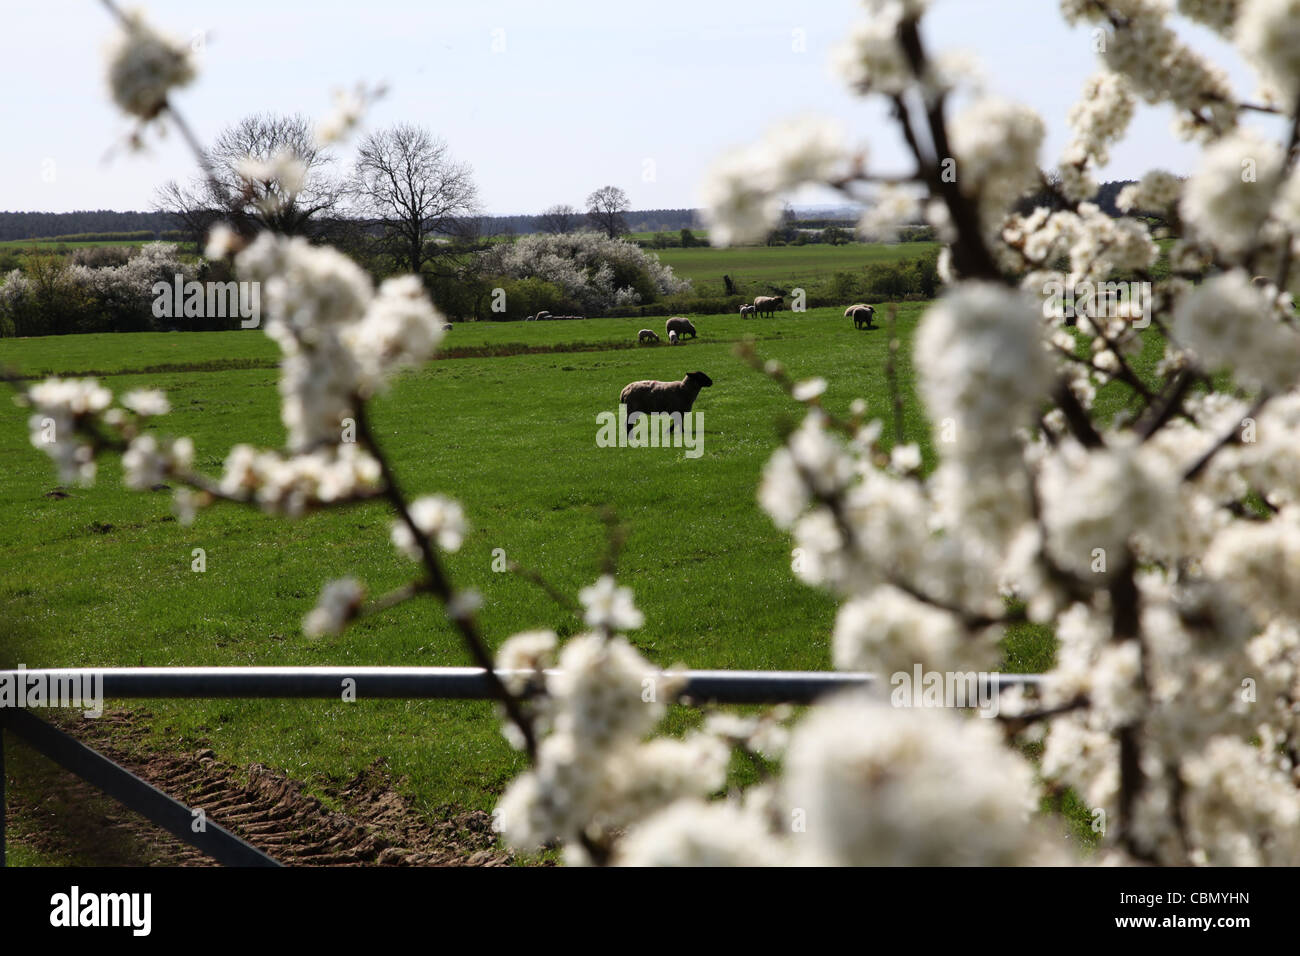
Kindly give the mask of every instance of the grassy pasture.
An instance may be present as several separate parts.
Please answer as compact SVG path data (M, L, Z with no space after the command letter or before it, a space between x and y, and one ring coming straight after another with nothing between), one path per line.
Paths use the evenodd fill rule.
M799 411L775 386L733 356L734 343L747 335L798 377L824 375L831 383L823 400L840 411L861 395L875 415L889 417L885 330L855 331L837 308L760 321L713 315L699 319L700 338L677 347L627 347L644 320L459 325L448 335L451 348L502 348L504 354L440 360L403 375L375 405L373 419L408 494L444 492L462 499L474 528L461 551L447 560L453 579L484 594L481 624L494 645L521 629L547 626L569 635L581 624L523 579L490 571L496 547L572 594L596 577L606 536L599 511L612 505L629 533L619 565L648 620L631 638L652 661L702 668L827 669L835 601L798 583L789 571L790 543L756 506L755 489L763 464ZM388 542L389 514L379 503L323 512L290 523L232 506L216 506L186 529L172 519L169 493L124 490L116 463L104 461L97 486L50 498L57 479L47 459L28 444L25 413L5 400L0 408L0 613L0 666L466 664L469 658L434 604L418 600L361 623L338 638L309 641L299 628L325 580L353 573L375 594L408 582L414 569ZM223 761L265 764L320 788L338 786L381 757L419 806L434 816L488 807L522 762L500 738L492 704L473 702L149 701L153 743L175 751L212 747ZM40 374L101 373L115 393L149 385L166 389L174 408L157 429L195 438L198 468L216 474L231 444L281 445L274 346L260 331L76 336L0 340L0 365ZM615 410L621 385L640 378L674 379L698 368L716 382L696 403L704 422L704 457L691 461L681 449L596 448L597 412ZM935 462L927 425L915 394L909 344L924 303L897 308L906 437L921 444L928 467ZM1023 626L1006 637L1003 670L1039 671L1052 664L1051 635ZM679 731L697 716L679 707L669 721ZM207 572L191 571L193 548L206 549ZM1098 400L1112 412L1123 394L1108 387ZM1154 338L1138 364L1148 369L1161 350Z
M835 608L829 597L798 584L789 572L789 543L756 507L753 488L778 438L774 423L795 412L776 388L732 356L733 339L759 331L764 352L787 363L795 375L828 374L828 400L841 408L859 394L883 412L885 332L855 332L847 320L826 311L759 322L721 316L700 321L701 339L684 345L443 360L403 376L374 409L375 422L409 493L450 492L464 501L475 531L449 563L455 579L484 593L483 625L495 643L526 627L549 626L570 634L579 624L526 581L489 570L495 547L573 593L596 577L605 540L599 509L612 504L630 532L620 567L648 618L634 641L655 661L700 667L821 668L829 666L828 636ZM280 521L234 507L208 511L188 530L172 520L168 492L134 493L121 487L115 463L105 463L97 487L50 498L57 481L47 460L28 444L24 412L7 403L0 417L0 461L7 479L0 490L0 595L7 633L2 652L5 665L332 664L463 664L468 658L433 604L417 601L365 622L339 639L309 641L298 628L324 580L353 572L377 592L402 584L414 570L388 543L389 515L377 504ZM346 780L382 755L426 808L487 808L519 762L499 736L490 704L446 702L344 703L251 701L151 703L156 735L169 747L205 742L228 760L266 763L317 784ZM110 374L105 381L116 391L152 384L166 389L175 410L158 428L195 438L198 467L216 473L230 445L241 440L276 447L282 442L274 367L194 371L222 358L275 359L272 342L252 331L59 337L0 341L0 363L30 371L67 372L171 366L146 375ZM717 383L698 400L705 426L704 457L688 461L682 449L597 449L595 413L615 409L621 385L640 378L675 378L698 367ZM635 336L636 320L590 320L586 322L458 326L451 341L622 342ZM920 409L908 398L908 431L924 437ZM921 307L901 308L900 329L909 336ZM189 570L195 547L206 549L207 572Z

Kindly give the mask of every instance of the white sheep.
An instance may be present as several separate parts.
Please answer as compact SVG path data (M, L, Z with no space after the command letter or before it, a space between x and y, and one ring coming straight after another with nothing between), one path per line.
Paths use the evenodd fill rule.
M739 313L742 319L746 319L755 317L757 313L757 307L751 304L748 304L740 306Z
M774 316L774 312L782 307L783 303L783 296L757 296L754 301L754 305L760 317L765 314L770 317Z
M712 380L702 371L689 372L681 381L666 382L651 380L633 382L624 387L620 395L620 404L627 406L628 432L632 427L632 416L637 413L651 414L656 413L689 413L701 389L712 386Z
M667 320L665 326L668 333L677 332L679 338L683 338L688 335L694 339L697 335L696 328L689 319L682 317L674 317Z
M674 345L678 344L679 339L678 334L676 330L669 330L668 335L670 345Z
M847 307L844 313L845 317L851 317L854 322L855 328L874 328L874 307L866 304L859 303Z
M638 343L643 344L648 342L657 344L660 340L659 336L653 331L648 329L641 329L638 334Z

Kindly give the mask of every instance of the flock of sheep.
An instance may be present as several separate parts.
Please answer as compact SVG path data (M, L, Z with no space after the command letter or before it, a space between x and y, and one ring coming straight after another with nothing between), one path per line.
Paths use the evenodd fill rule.
M742 320L764 315L773 316L783 305L783 296L757 296L753 303L740 306L739 313ZM675 345L688 336L695 339L697 332L691 321L683 317L674 317L667 320L665 330L669 343ZM856 303L845 308L844 316L853 320L855 329L874 329L874 306L862 303ZM660 336L651 329L641 329L637 334L637 344L656 344L662 341ZM544 315L549 317L549 313L539 313L538 319Z
M628 430L632 429L632 417L638 413L650 414L657 413L689 413L702 388L712 386L712 380L702 371L689 372L681 381L642 380L630 383L621 390L620 403L627 406ZM740 316L745 319L764 314L771 316L783 305L783 296L758 296L752 304L740 306ZM689 318L673 317L666 320L665 329L670 344L675 345L685 337L697 338L697 330ZM862 303L856 303L845 308L844 316L853 320L855 329L874 329L874 306ZM661 341L659 335L651 329L640 329L637 335L638 344L655 344Z

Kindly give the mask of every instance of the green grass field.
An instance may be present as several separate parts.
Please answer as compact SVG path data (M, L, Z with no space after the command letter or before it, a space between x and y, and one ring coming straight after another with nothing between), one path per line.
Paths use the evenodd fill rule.
M835 602L796 581L789 569L791 543L756 506L755 490L762 467L800 409L732 354L737 340L753 335L763 356L782 360L795 377L825 375L827 404L841 410L861 395L882 418L889 415L885 330L857 331L834 309L754 321L723 315L699 319L700 338L677 347L627 347L642 320L458 325L449 335L450 348L496 350L503 354L439 360L405 375L375 404L373 419L408 494L448 493L463 501L474 528L461 551L447 560L455 581L483 593L482 625L494 646L520 629L547 626L569 635L581 625L528 581L490 570L496 547L571 594L595 579L607 539L600 511L611 506L629 533L619 565L647 620L631 639L653 661L699 668L828 669ZM127 492L115 461L104 462L97 486L50 498L58 481L47 458L29 445L25 413L6 401L0 414L0 554L0 600L6 633L0 666L257 665L463 665L469 659L434 603L419 600L363 622L340 637L314 641L301 636L300 623L327 579L354 573L376 593L409 581L414 569L388 542L390 515L379 503L320 513L290 523L227 504L208 510L188 529L172 519L169 492ZM491 704L456 702L157 701L148 703L155 746L177 750L211 746L224 761L267 764L322 790L348 780L381 756L422 810L436 817L489 806L522 762L501 739ZM214 475L234 442L280 446L274 346L261 332L250 330L221 333L125 334L0 340L0 364L31 374L99 373L116 393L144 385L165 388L175 410L158 422L160 432L193 436L198 468ZM714 378L695 405L704 421L704 457L687 460L683 450L597 448L597 412L615 410L620 387L633 379L673 379L697 368ZM914 393L909 342L925 304L908 302L897 309L906 433L934 464L927 426ZM1051 667L1052 638L1027 626L1008 634L1003 670L1032 672ZM695 712L677 708L669 720L676 730L687 726ZM207 572L191 571L193 548L206 549ZM1120 393L1103 390L1102 401L1117 407ZM1155 362L1160 347L1154 342L1142 361Z

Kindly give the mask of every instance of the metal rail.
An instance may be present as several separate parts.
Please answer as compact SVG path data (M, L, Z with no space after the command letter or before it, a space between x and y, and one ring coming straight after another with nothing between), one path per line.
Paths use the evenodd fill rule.
M71 681L75 687L95 687L101 699L343 699L346 693L352 699L494 699L493 686L484 669L469 667L315 667L194 667L38 669L0 670L0 687ZM23 709L0 707L0 867L5 861L4 729L24 738L41 753L187 843L227 865L278 866L277 861L211 821L196 833L193 811L113 761ZM828 693L876 685L876 674L861 672L688 670L649 673L673 683L676 698L686 703L762 704L767 703L809 704ZM1042 682L1042 675L984 674L975 680L980 692ZM503 678L513 672L497 671Z
M104 698L301 698L338 699L348 689L359 699L493 699L492 686L482 668L377 666L355 667L233 667L94 668L0 671L0 683L12 674L14 679L99 678ZM875 685L878 677L864 672L686 670L650 673L682 683L677 695L690 701L744 704L775 703L807 704L826 693ZM1004 687L1040 682L1041 675L991 674L980 685ZM512 672L497 671L503 678Z
M15 708L0 711L0 729L10 731L22 738L40 753L183 841L188 843L219 862L231 866L280 866L277 861L216 823L203 819L202 824L196 827L196 816L191 809L108 758L27 711ZM3 812L0 808L0 855L4 849Z

